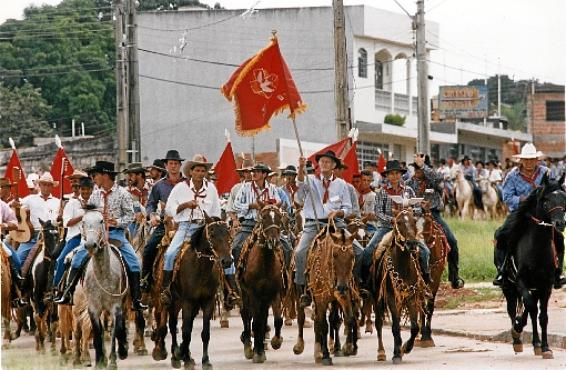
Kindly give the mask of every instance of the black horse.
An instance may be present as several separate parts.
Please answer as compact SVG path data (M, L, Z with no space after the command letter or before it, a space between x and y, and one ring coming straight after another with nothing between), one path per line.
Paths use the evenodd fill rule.
M530 314L532 324L534 353L546 359L554 357L549 347L547 337L548 314L547 313L548 303L553 287L556 267L558 263L555 243L555 234L563 232L565 228L566 191L560 186L564 181L564 174L558 182L550 181L545 174L540 188L534 189L521 204L516 212L510 216L510 244L509 263L506 264L508 280L502 288L507 301L507 310L512 322L512 329L513 347L516 352L522 352L523 348L521 334ZM541 337L539 337L537 322L537 314L540 306L540 313L539 319L541 328Z

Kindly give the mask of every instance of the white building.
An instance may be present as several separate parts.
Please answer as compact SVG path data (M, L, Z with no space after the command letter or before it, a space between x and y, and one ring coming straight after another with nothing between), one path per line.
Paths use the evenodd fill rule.
M163 155L167 148L176 148L188 159L195 153L206 153L211 161L217 160L224 146L223 135L225 127L234 132L234 116L232 106L220 93L219 88L242 62L267 45L273 29L278 31L280 47L308 109L297 121L307 154L339 139L335 120L333 14L331 7L261 9L250 17L240 17L244 10L145 12L138 17L142 152L143 161L148 162ZM376 161L378 149L401 160L411 161L415 150L417 133L416 76L413 52L414 35L410 19L405 15L361 5L346 7L346 42L348 55L351 119L352 124L360 129L358 148L360 161ZM433 149L440 153L452 150L457 157L467 149L457 144L460 136L469 134L476 144L500 151L502 143L511 136L518 140L529 140L500 130L460 124L431 131L430 137ZM293 128L285 113L271 119L272 130L258 135L255 140L255 152L278 152L280 164L295 163L298 154ZM252 139L231 135L235 152L251 152ZM429 45L438 45L439 25L433 22L427 22ZM394 113L407 117L403 127L383 123L388 113Z

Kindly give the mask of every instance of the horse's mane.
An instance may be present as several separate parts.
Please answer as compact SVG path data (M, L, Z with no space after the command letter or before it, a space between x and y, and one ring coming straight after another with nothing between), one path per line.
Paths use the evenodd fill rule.
M190 241L190 245L194 248L192 249L196 249L199 247L199 243L202 241L204 230L206 228L202 227L200 228L198 228L191 237Z

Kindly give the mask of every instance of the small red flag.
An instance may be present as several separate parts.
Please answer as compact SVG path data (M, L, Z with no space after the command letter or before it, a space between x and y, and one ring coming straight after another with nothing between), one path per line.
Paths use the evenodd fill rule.
M268 46L246 61L234 72L226 84L221 87L222 94L230 101L234 101L236 117L236 130L240 135L249 136L270 128L269 122L272 116L280 113L287 108L290 110L290 118L306 110L306 106L302 101L287 65L282 56L279 47L277 38L274 36Z
M353 175L359 173L359 167L357 155L357 145L354 141L350 148L342 160L344 164L346 164L348 168L344 170L343 175L343 179L349 183L352 183Z
M343 153L346 146L349 142L351 138L346 138L327 146L314 153L307 158L307 159L311 161L315 167L317 167L316 158L317 155L326 153L327 151L332 150L335 154L338 157L342 157L342 153Z
M233 186L239 182L239 176L236 170L236 164L232 148L231 142L228 142L220 158L216 164L214 168L215 173L217 177L216 183L216 187L219 195L230 192Z
M377 172L381 174L385 169L386 165L386 161L384 156L383 153L380 153L377 164Z
M72 192L71 182L66 177L72 175L74 169L65 152L63 148L59 148L51 165L50 172L54 180L59 182L58 186L53 188L52 193L53 197L61 197L62 194L67 194ZM63 160L65 161L65 168L63 172ZM61 195L61 186L63 186L63 192ZM62 172L63 174L63 180L61 177Z
M20 196L18 197L22 198L30 194L30 192L27 186L26 177L25 172L21 164L17 153L15 149L12 152L11 157L6 168L5 177L9 179L13 183L17 183L17 189L15 186L11 188L11 193L13 197Z

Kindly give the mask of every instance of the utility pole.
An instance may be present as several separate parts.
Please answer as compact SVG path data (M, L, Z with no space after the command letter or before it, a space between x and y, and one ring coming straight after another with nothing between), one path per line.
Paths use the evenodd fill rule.
M126 30L127 42L126 40L127 53L127 57L128 107L128 117L129 139L132 156L131 157L131 162L141 162L141 139L140 116L139 76L137 32L136 0L127 0L127 13L125 18L127 19Z
M335 71L335 93L336 115L336 122L338 139L346 137L348 130L347 126L348 120L348 110L349 106L348 102L347 65L346 39L345 34L345 21L343 0L333 0L334 26Z
M424 0L417 0L417 13L415 17L416 41L417 74L418 84L418 124L417 151L421 153L430 153L430 148L429 133L430 129L428 87L428 69L426 48L425 29L424 6Z
M128 135L127 124L127 104L128 104L126 88L125 58L124 43L124 12L122 0L114 0L115 33L116 53L116 111L117 117L116 122L117 126L118 156L117 170L121 171L126 168L127 162Z
M499 119L501 116L501 76L498 72L497 79L497 113Z

